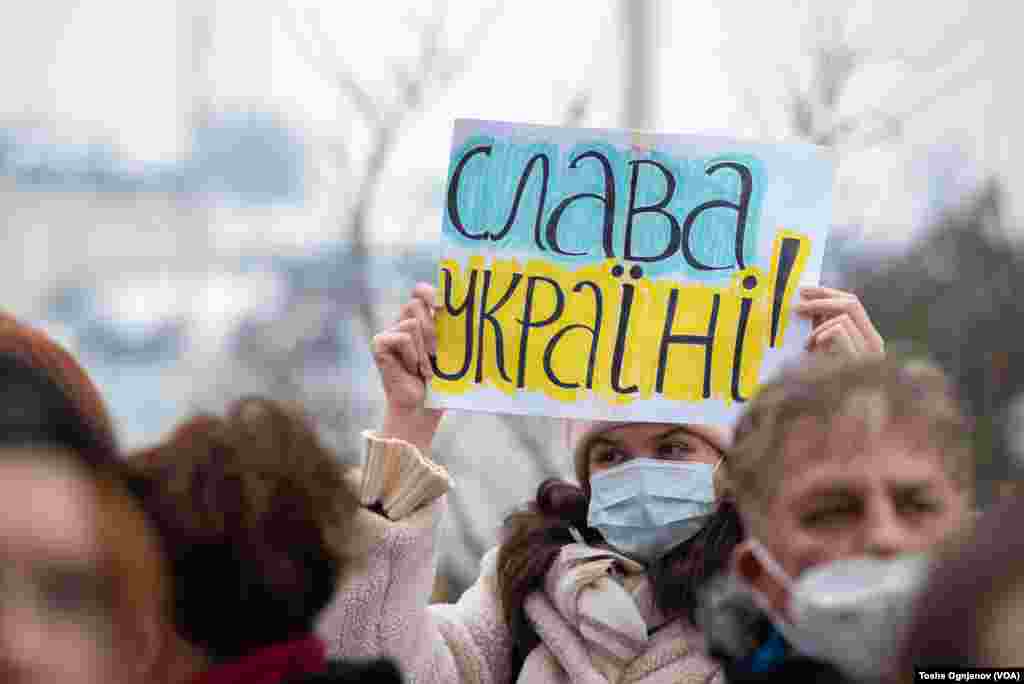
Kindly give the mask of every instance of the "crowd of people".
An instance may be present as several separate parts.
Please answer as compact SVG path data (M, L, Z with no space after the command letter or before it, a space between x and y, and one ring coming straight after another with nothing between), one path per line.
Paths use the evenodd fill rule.
M453 604L431 603L446 498L456 479L431 447L444 413L424 405L437 345L435 288L419 284L391 327L376 336L373 351L388 405L382 425L366 432L363 466L343 467L300 408L263 397L239 398L218 415L191 415L158 443L130 453L122 448L100 392L72 355L43 333L8 316L0 320L0 681L13 683L292 684L323 682L412 682L427 684L750 682L902 682L923 666L1015 666L1024 581L1024 538L1015 534L1024 503L1015 500L983 514L976 513L971 427L945 374L924 360L886 357L883 339L855 295L826 288L804 288L795 310L814 326L804 358L761 386L734 426L564 420L565 458L576 480L548 480L504 522L497 545L482 557L478 580ZM497 462L514 468L514 453Z

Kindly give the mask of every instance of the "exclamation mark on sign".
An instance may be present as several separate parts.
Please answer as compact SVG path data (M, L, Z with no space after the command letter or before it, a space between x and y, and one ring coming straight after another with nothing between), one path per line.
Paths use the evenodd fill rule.
M792 295L790 282L795 272L801 271L806 254L801 254L801 244L806 240L796 237L781 237L781 241L776 243L774 259L775 280L774 284L771 323L770 346L774 348L783 341L781 337L788 319L789 309L788 304Z

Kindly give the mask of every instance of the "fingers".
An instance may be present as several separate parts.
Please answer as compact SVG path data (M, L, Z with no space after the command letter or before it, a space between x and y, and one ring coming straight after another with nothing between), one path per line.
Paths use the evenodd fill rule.
M405 321L414 320L418 322L418 333L422 339L423 344L421 348L426 355L436 355L437 340L434 316L438 307L436 296L436 287L422 281L413 288L412 297L400 310L399 317L396 323L396 327L400 327ZM430 366L428 358L426 366Z
M843 355L853 359L860 355L850 333L851 327L840 325L835 325L827 328L814 337L814 351Z
M436 333L433 312L429 307L425 300L417 297L412 299L402 307L400 314L399 325L407 321L416 321L418 325L418 330L424 344L425 354L436 354Z
M401 308L398 320L388 329L375 336L372 345L372 353L382 379L390 410L394 408L406 416L410 408L421 409L426 386L433 376L431 355L436 352L437 341L434 317L436 302L436 292L434 286L421 282L414 288L412 298Z
M414 287L412 294L413 299L421 299L431 312L440 307L438 306L436 294L436 289L432 284L421 282Z
M401 321L398 326L398 331L411 337L416 355L416 371L410 372L416 372L424 378L428 379L432 377L432 368L424 339L424 335L419 318L412 317Z
M852 319L848 314L842 314L834 318L828 319L812 331L812 339L820 336L835 327L842 327L846 332L854 343L859 352L865 352L868 347L868 342L858 328Z
M399 365L406 373L416 376L420 376L420 365L421 355L416 340L411 332L402 330L392 330L378 334L373 341L373 355L378 366L384 371L390 366Z
M800 289L800 298L807 299L845 298L857 299L854 294L841 290L820 286L807 286Z
M833 343L838 339L842 347L831 351L848 351L853 358L869 353L868 342L848 314L843 314L835 318L829 320L814 330L808 341L807 351L817 351L825 348L826 344Z
M794 311L799 315L812 319L819 328L834 319L844 315L848 316L865 342L863 353L884 354L884 341L873 324L859 299L852 294L828 288L804 288L801 292L802 299L794 307Z

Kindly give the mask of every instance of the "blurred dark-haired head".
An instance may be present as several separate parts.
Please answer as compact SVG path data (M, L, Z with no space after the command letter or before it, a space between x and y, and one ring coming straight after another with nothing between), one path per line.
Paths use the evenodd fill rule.
M335 591L344 558L330 539L342 519L358 504L343 482L345 471L334 455L320 443L311 424L297 411L271 400L249 398L233 403L224 417L201 415L186 421L163 443L134 455L133 461L139 470L148 507L160 530L174 571L175 625L181 637L215 661L237 658L259 648L307 634Z
M107 406L98 389L89 376L72 354L44 332L0 311L0 354L9 356L44 374L57 386L87 424L96 439L105 442L111 449L116 448L117 442L113 425Z

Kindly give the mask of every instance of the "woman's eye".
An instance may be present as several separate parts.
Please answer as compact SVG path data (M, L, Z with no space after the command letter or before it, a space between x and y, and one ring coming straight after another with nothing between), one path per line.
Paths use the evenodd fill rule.
M684 460L692 456L693 450L688 444L679 442L661 444L658 448L658 454L659 458L670 460Z
M594 462L603 465L608 465L620 463L626 459L626 454L618 449L610 448L598 451L593 458Z

